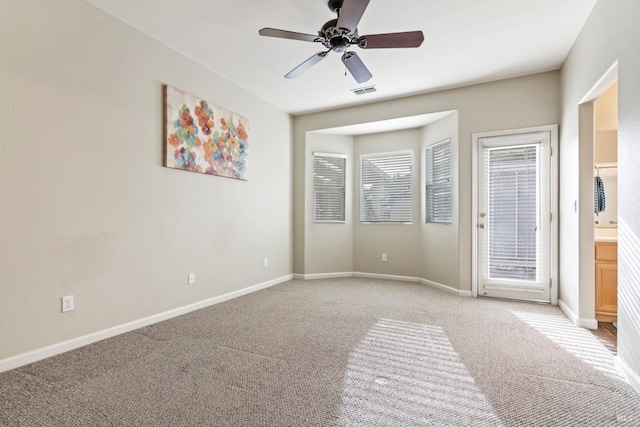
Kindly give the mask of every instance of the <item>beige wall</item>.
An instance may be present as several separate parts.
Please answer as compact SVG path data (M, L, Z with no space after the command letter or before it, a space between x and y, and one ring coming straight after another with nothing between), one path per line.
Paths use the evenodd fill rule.
M459 279L458 266L450 260L459 259L459 208L458 192L459 182L458 157L458 113L455 112L424 128L423 135L423 142L419 155L424 159L426 147L446 139L451 138L452 170L452 224L425 224L426 212L424 197L420 205L421 213L421 235L422 239L421 278L440 284L454 288L459 289ZM423 194L426 183L424 169L421 174L421 187Z
M292 156L290 116L81 0L39 1L4 1L0 6L0 132L3 140L0 158L0 196L0 360L284 276L292 273ZM181 88L249 118L251 146L247 182L163 168L162 164L163 134L163 83ZM61 296L74 294L76 311L61 314ZM196 286L187 286L187 273L196 272ZM262 258L269 258L269 268L262 268Z
M595 132L594 159L596 163L617 163L618 113L618 82L616 81L607 91L594 101L595 125Z
M420 209L420 158L418 152L421 141L421 128L400 131L360 136L355 137L354 160L355 181L354 196L354 271L358 272L413 277L420 277ZM368 224L360 222L360 156L364 154L393 152L396 151L411 151L413 155L413 174L412 191L413 199L412 224ZM387 253L387 262L382 262L382 253Z
M349 136L309 133L307 137L306 154L306 206L310 216L305 224L306 246L304 253L307 269L305 274L341 273L353 271L353 137ZM313 152L344 154L347 156L346 166L345 223L313 223Z
M617 130L609 130L605 131L595 131L594 159L595 163L617 163L618 157L617 143L618 141L618 134Z
M595 126L594 162L598 163L616 163L618 160L618 82L616 81L609 89L593 102L595 117L596 115Z
M310 214L306 200L305 170L306 140L307 132L316 130L444 111L458 110L459 125L457 163L454 167L458 169L458 224L457 241L451 244L457 247L458 257L447 261L447 271L452 270L458 278L447 284L460 290L471 291L471 259L472 255L471 240L471 153L472 133L496 130L511 129L559 123L560 118L559 109L560 101L559 72L550 72L530 76L393 100L294 117L294 271L299 274L307 274L304 255L308 237L305 232L305 226ZM372 252L365 257L373 260L381 255ZM416 275L422 274L422 267L417 265ZM369 263L357 265L369 268ZM416 229L416 233L419 237L421 232Z
M617 81L612 85L599 97L594 102L596 119L595 122L595 132L602 131L618 130L618 83Z
M575 44L562 70L563 119L560 145L561 173L561 299L582 319L594 310L593 286L582 282L583 273L592 270L593 257L588 258L593 249L592 200L593 147L586 137L583 143L579 137L579 105L615 61L619 63L619 107L618 162L619 193L618 214L619 221L618 298L618 358L640 393L640 282L640 249L640 200L637 196L637 190L640 186L640 119L640 87L637 83L637 77L640 73L640 58L637 54L637 47L640 43L640 31L637 25L637 18L640 14L640 3L635 0L598 1ZM580 209L577 214L573 208L574 201L579 201Z

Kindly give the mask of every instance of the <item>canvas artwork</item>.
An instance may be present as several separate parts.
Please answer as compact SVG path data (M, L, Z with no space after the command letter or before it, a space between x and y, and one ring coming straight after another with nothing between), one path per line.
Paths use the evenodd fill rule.
M246 172L249 142L249 125L247 119L202 99L166 85L166 139L165 166L167 167L238 179L247 180Z

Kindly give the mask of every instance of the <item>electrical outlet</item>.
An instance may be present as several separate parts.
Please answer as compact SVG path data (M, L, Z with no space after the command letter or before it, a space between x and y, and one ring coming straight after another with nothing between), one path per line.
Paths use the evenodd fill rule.
M263 263L263 267L266 268L268 267L268 259L266 258L264 258Z
M74 299L73 295L68 295L70 296L66 296L62 297L62 312L66 312L71 311L74 309Z
M190 285L194 285L195 283L195 273L189 273L188 276L188 284Z
M382 262L387 262L387 255L388 254L384 253L382 255Z

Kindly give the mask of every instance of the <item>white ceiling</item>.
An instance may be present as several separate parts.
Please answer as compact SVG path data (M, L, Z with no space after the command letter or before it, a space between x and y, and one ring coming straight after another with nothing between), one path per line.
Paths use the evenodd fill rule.
M360 35L417 30L425 32L425 42L417 49L355 49L374 76L367 84L357 84L350 75L346 75L338 53L334 53L296 79L282 78L286 73L317 52L324 50L320 44L258 36L259 28L271 27L315 35L325 22L336 17L328 8L326 0L86 0L288 113L298 114L363 103L558 69L563 62L597 0L371 0L358 27ZM352 89L374 84L379 92L359 96L352 93Z

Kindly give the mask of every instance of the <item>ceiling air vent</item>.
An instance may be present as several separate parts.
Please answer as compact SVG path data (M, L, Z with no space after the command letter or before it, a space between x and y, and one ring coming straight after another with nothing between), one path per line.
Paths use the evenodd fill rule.
M357 95L362 95L376 92L377 90L375 86L367 86L369 87L365 87L354 89L352 89L352 92Z

